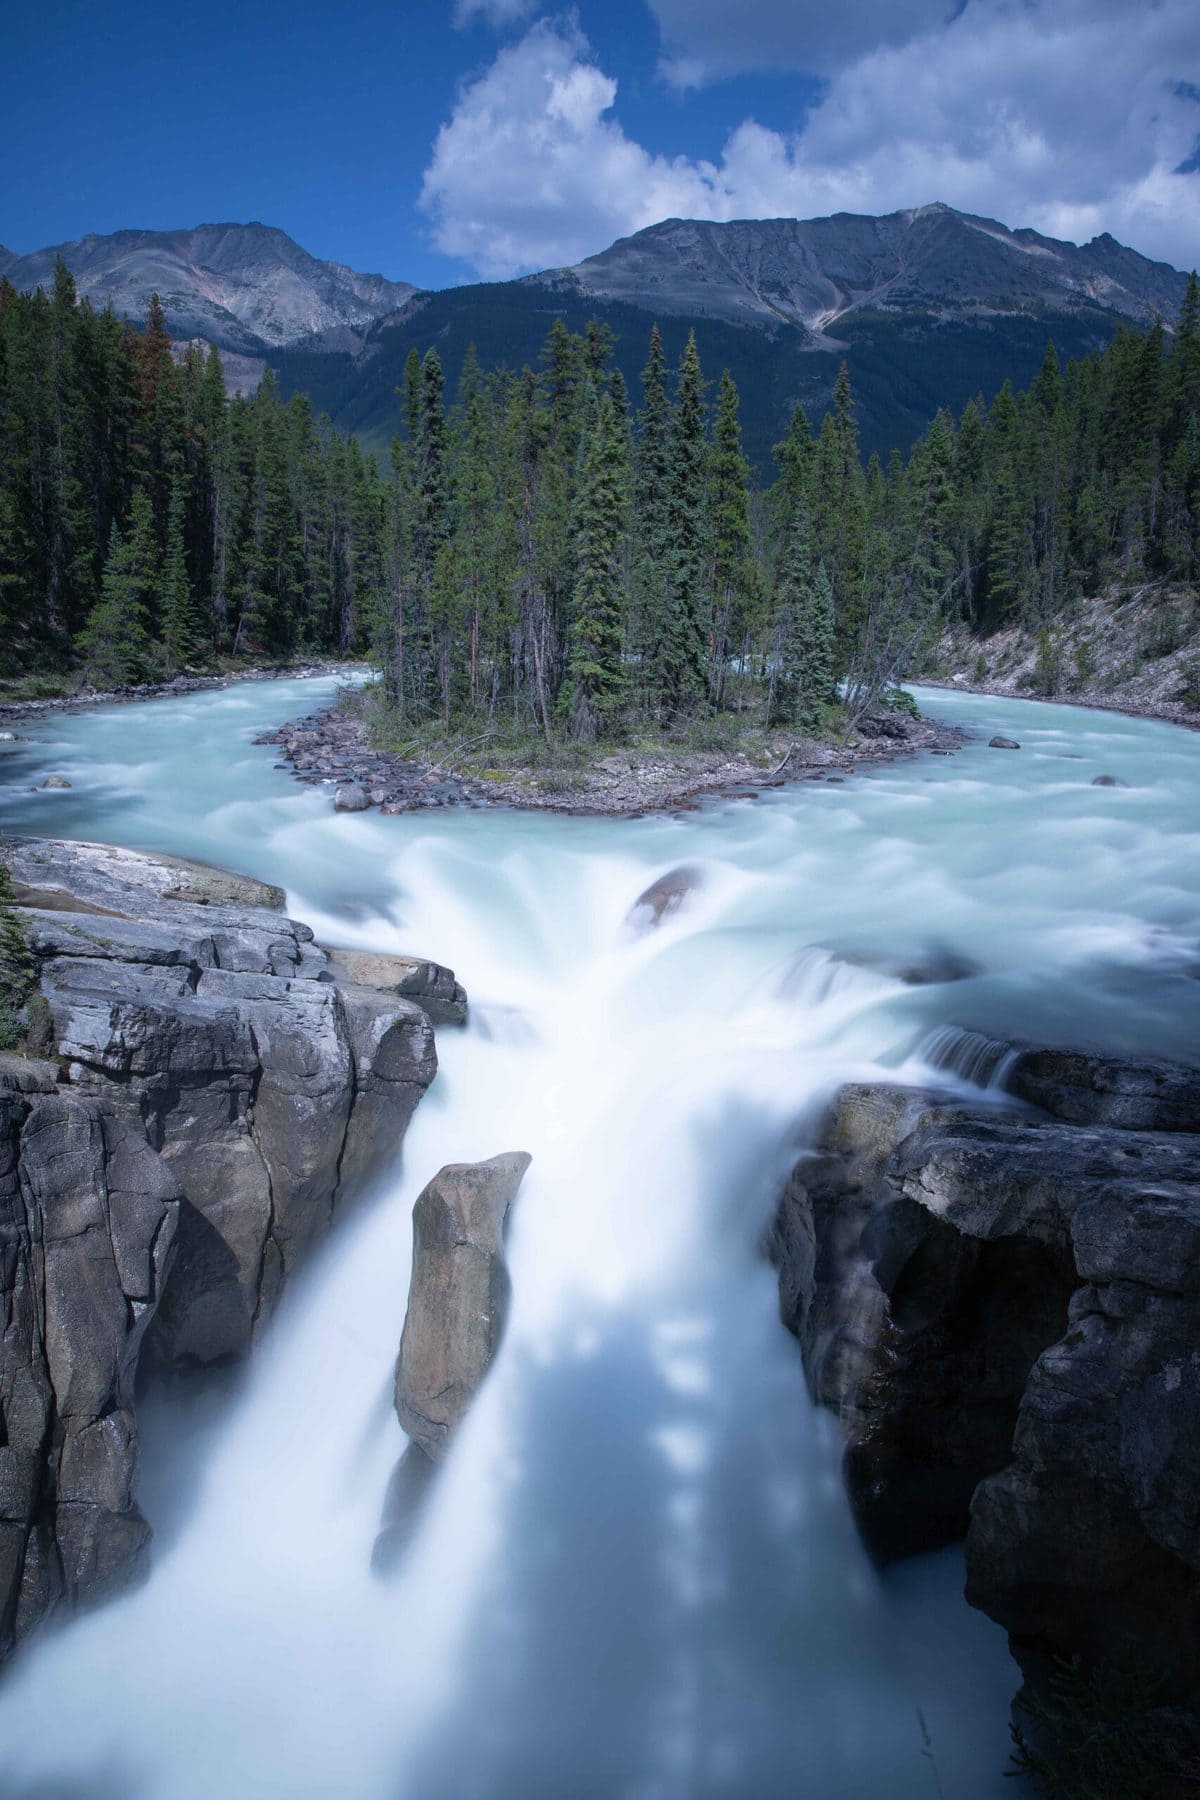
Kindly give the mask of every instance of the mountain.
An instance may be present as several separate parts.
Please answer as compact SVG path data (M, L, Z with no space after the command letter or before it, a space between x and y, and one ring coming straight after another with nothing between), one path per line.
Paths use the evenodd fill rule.
M172 336L183 341L197 336L230 351L261 356L299 344L347 353L359 347L371 325L404 304L416 291L414 286L313 257L280 229L257 223L204 225L177 231L126 231L88 237L21 256L0 249L0 275L25 292L51 283L56 259L61 257L76 279L78 290L98 308L109 305L124 316L143 318L152 292L159 292Z
M676 359L694 322L707 376L728 367L740 387L747 453L762 473L797 401L818 421L827 406L840 360L849 362L865 450L907 449L940 405L959 409L976 392L991 397L1007 377L1022 385L1036 373L1050 336L1065 358L1105 346L1120 325L1176 317L1186 285L1184 275L1103 235L1080 247L936 204L886 215L714 222L672 219L638 232L577 265L509 281L427 292L312 257L283 232L264 225L208 225L180 232L119 232L22 256L0 249L0 273L24 289L48 282L60 253L91 300L139 317L157 288L176 339L205 338L227 351L271 361L286 392L307 390L318 408L379 452L400 427L399 388L407 353L437 344L453 395L461 362L473 344L484 367L536 365L541 344L556 315L575 331L599 317L617 336L615 359L635 396L652 323L661 322L668 357ZM258 380L259 364L226 358L228 383L243 388Z
M1119 325L1177 316L1186 277L1103 236L1081 248L936 204L879 218L844 214L823 219L714 222L669 220L624 239L581 264L513 280L414 295L398 313L375 324L355 356L314 355L304 344L274 359L285 388L307 388L317 406L380 450L401 422L396 392L408 351L437 344L453 390L459 366L472 343L484 366L533 364L555 315L576 331L597 316L617 334L616 361L635 396L652 323L660 321L668 356L675 361L694 322L707 376L729 367L739 387L747 453L764 475L795 403L803 402L816 424L827 406L841 359L849 362L864 447L886 456L893 447L907 448L942 404L958 410L976 392L992 397L1007 376L1023 385L1038 371L1050 336L1065 358L1107 345Z
M1081 247L935 204L878 217L844 214L809 220L782 219L715 222L672 219L642 231L576 266L527 278L530 282L667 314L716 319L757 329L800 328L815 348L840 348L835 329L854 314L877 308L888 312L1004 315L1044 308L1071 314L1100 308L1143 324L1177 310L1185 278L1168 265L1149 261L1105 235Z

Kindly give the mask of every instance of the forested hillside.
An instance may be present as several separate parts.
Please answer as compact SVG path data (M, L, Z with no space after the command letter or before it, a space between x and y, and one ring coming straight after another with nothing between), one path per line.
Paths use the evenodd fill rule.
M707 382L694 335L671 371L655 329L634 399L612 359L611 333L600 323L575 334L555 320L534 368L484 373L471 357L449 405L437 350L408 355L401 394L404 426L383 469L295 395L285 403L270 378L254 397L226 399L215 354L174 360L157 306L140 332L80 304L61 266L51 296L0 289L0 603L6 670L74 665L99 686L210 663L215 656L373 651L396 711L412 721L503 717L519 727L609 739L644 719L666 724L719 708L816 729L832 712L858 717L902 675L919 667L949 617L983 630L1018 619L1038 628L1114 580L1196 579L1200 547L1200 298L1193 278L1175 334L1123 330L1107 350L1061 366L1052 346L1032 387L939 413L907 459L862 461L847 371L817 434L797 408L766 490L753 490L732 377Z

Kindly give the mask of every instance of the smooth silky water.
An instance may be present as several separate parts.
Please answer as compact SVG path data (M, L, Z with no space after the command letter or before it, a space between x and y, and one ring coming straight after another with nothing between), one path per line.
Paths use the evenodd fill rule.
M761 1245L782 1177L811 1137L824 1100L846 1079L992 1079L991 1041L1019 1036L1161 1055L1192 1054L1200 1040L1200 738L1161 724L1029 703L922 692L927 711L965 723L974 740L954 758L911 758L840 785L810 784L665 820L597 821L499 811L337 816L328 790L300 787L251 738L327 699L331 681L252 683L181 699L44 717L0 756L4 827L188 853L278 882L323 940L419 952L453 965L472 997L471 1025L438 1033L441 1069L388 1178L346 1215L288 1295L237 1393L199 1415L177 1404L146 1411L143 1502L161 1528L150 1581L126 1598L41 1635L0 1683L0 1789L7 1795L149 1800L330 1796L343 1800L688 1800L693 1797L982 1800L1007 1794L1007 1707L1017 1678L1000 1631L964 1604L959 1553L913 1560L881 1580L859 1548L840 1484L836 1426L811 1408ZM507 1336L397 1577L380 1581L369 1568L385 1487L403 1443L389 1393L407 1293L412 1198L441 1164L512 1149L535 1157L511 1219L513 1305ZM654 932L632 935L624 918L650 879L685 861L705 875L691 902ZM914 989L869 966L873 955L911 957L934 946L971 960L979 975ZM985 748L995 730L1020 739L1019 754ZM51 770L71 779L70 791L33 791ZM1131 785L1091 787L1102 772Z

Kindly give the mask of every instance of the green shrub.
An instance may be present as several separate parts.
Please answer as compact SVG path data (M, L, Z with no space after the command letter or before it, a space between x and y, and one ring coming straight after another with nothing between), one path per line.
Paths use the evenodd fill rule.
M1087 687L1098 672L1098 663L1091 639L1085 637L1077 643L1074 651L1075 675L1073 686L1078 689Z
M904 713L916 720L922 716L914 696L907 689L897 686L886 691L883 696L883 704L890 710Z
M1038 645L1033 684L1039 694L1050 698L1058 692L1061 679L1061 648L1048 627L1043 626L1039 632Z

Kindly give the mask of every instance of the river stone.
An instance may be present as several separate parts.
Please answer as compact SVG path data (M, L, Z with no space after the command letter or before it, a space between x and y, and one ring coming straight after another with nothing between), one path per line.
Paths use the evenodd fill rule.
M41 784L42 789L59 790L71 789L72 784L67 778L57 774L51 774Z
M333 804L336 810L346 812L357 812L365 810L370 806L370 800L366 791L356 783L346 783L335 788Z
M628 912L625 923L640 933L655 928L681 908L690 895L702 885L704 878L703 871L694 865L681 865L659 877L641 893Z
M995 735L989 740L988 747L1007 750L1019 750L1021 746L1018 742L1002 735Z
M444 1459L455 1429L467 1410L494 1357L506 1319L510 1288L502 1247L506 1217L532 1158L516 1151L480 1163L445 1165L425 1188L413 1208L414 1253L408 1305L395 1377L395 1407L402 1427L434 1462Z
M1120 775L1092 775L1092 787L1127 788L1130 784L1126 781L1122 781Z

